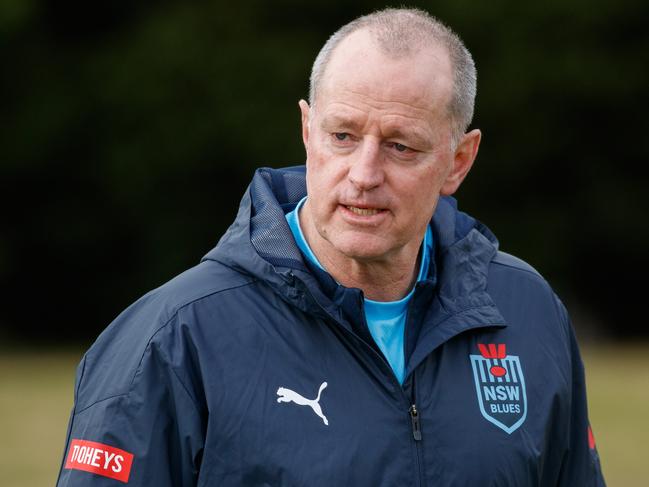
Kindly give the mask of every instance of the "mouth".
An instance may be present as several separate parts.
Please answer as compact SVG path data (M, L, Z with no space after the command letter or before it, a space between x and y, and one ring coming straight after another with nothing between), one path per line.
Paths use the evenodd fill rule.
M351 204L347 202L339 205L339 207L342 211L342 213L349 223L356 225L370 225L374 226L377 225L385 219L389 211L387 209L375 206L367 206L365 205L359 206Z
M362 216L372 216L377 214L384 210L372 208L362 208L353 206L345 205L345 209L346 208L351 212L357 215Z

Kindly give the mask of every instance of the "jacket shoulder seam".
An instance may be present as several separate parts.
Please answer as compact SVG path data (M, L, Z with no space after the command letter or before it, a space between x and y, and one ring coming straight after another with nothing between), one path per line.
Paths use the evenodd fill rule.
M84 405L81 409L77 410L75 405L74 415L78 414L101 402L111 399L123 396L129 396L133 390L135 379L142 366L145 356L157 334L167 327L177 316L182 309L204 298L221 293L247 286L255 283L257 279L252 280L238 285L210 291L176 306L171 312L169 317L162 325L155 329L148 339L137 366L132 372L132 376L126 391L113 394L109 396L98 399L87 405ZM198 408L184 383L176 373L171 369L175 376L180 382L183 388L190 398L194 406ZM165 353L165 359L167 358Z
M495 257L492 259L491 264L509 268L532 275L544 282L546 281L544 277L535 269L531 266L525 262L511 255L499 250ZM514 260L516 262L505 262L501 257L506 256Z
M180 301L180 303L175 305L170 312L170 318L159 328L152 333L151 338L156 334L170 322L180 310L196 302L213 295L247 286L255 283L258 279L254 278L249 281L229 287L206 290L204 293L201 293L197 296Z
M239 285L216 290L206 293L177 306L171 313L168 320L153 332L147 342L139 361L138 365L133 372L133 376L129 385L129 390L124 394L130 394L136 376L141 367L145 355L156 335L169 325L177 316L180 310L200 300L216 294L247 286L253 284L257 280L252 280L250 281Z
M78 410L74 411L75 416L83 412L101 402L120 397L127 396L130 392L131 391L112 395L101 399L99 399L89 404Z

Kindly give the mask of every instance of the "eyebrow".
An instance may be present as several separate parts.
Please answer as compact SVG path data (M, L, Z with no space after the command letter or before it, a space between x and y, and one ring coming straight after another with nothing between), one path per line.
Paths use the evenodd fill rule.
M324 116L320 124L322 128L326 129L330 129L334 127L337 129L345 130L348 129L354 130L359 128L362 125L347 116L336 114L329 114Z
M412 127L405 131L399 128L393 127L388 127L383 132L385 137L391 139L402 139L417 147L424 148L432 145L432 139L431 134L429 134L424 130L418 128Z

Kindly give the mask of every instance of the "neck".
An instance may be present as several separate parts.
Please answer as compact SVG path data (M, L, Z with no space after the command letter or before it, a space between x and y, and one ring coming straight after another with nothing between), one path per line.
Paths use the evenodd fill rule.
M358 288L362 290L365 297L374 301L396 301L406 296L415 284L418 272L418 254L414 254L410 259L404 259L400 262L363 261L345 256L338 256L334 253L320 252L313 250L319 260L331 276L338 282L346 287Z
M361 289L367 299L378 301L394 301L399 300L408 294L416 282L419 269L419 252L423 238L418 241L414 241L386 255L374 258L364 256L360 257L347 255L338 250L326 239L320 235L310 219L302 211L298 215L303 234L310 248L319 262L336 281L346 287ZM303 209L307 209L308 201Z

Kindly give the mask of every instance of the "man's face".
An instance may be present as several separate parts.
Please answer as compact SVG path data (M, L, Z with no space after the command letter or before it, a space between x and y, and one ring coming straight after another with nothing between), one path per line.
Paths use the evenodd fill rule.
M475 157L480 134L475 135L469 164L466 168L467 143L464 139L456 151L451 146L451 128L447 108L452 90L452 74L448 56L442 48L429 48L402 59L391 59L382 54L366 31L358 31L342 41L331 58L313 107L301 102L304 141L307 152L307 181L308 199L304 209L303 225L309 242L319 256L344 257L367 262L388 260L405 251L416 254L440 194L451 194L456 190Z

